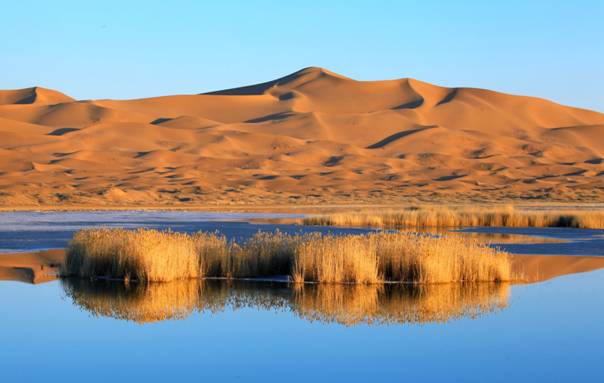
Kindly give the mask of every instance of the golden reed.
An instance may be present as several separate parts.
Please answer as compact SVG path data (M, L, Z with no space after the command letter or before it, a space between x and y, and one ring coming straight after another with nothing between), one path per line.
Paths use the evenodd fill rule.
M434 236L405 233L373 233L362 235L322 235L318 234L290 235L279 233L259 233L241 245L227 241L225 237L217 234L199 233L193 235L145 229L132 230L116 229L85 229L75 234L67 250L66 260L60 275L67 277L118 279L128 281L166 281L195 278L250 278L289 275L294 282L349 283L368 284L386 282L442 283L449 282L498 282L512 280L511 263L508 254L479 243L475 240L457 236Z
M196 254L196 244L191 236L184 234L162 231L140 229L134 230L112 229L88 229L79 231L75 234L68 247L66 259L61 271L61 275L68 275L80 277L105 277L126 280L169 281L177 279L194 278L201 277L201 272Z
M565 210L561 211L521 211L511 206L505 207L462 207L454 208L430 206L423 206L396 210L345 212L312 216L302 219L305 225L343 226L350 227L405 228L462 227L467 226L504 227L561 227L584 228L604 228L604 211Z

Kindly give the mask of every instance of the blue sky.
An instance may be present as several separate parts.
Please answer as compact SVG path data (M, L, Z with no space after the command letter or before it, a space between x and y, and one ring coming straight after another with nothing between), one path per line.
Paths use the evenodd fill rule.
M471 86L542 97L566 104L604 111L604 1L501 1L497 3L485 1L227 1L207 3L196 1L21 1L3 2L0 14L1 89L8 89L39 85L60 90L77 98L129 98L208 91L270 80L308 66L321 66L350 77L363 80L411 77L446 86Z

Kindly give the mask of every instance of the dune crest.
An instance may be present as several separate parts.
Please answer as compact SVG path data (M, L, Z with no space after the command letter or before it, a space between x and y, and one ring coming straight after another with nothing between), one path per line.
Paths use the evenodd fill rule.
M600 201L604 198L604 114L561 105L538 98L510 95L482 89L442 87L408 78L382 81L359 81L314 66L265 83L202 94L158 97L130 100L98 100L76 101L59 92L38 87L0 92L0 205L120 204L116 194L128 195L128 204L157 205L224 203L250 203L399 202L410 198L460 200L481 199L490 201L516 199Z
M40 87L33 87L14 90L0 90L0 105L4 105L35 104L42 105L63 103L75 101L74 99L60 92L53 90Z

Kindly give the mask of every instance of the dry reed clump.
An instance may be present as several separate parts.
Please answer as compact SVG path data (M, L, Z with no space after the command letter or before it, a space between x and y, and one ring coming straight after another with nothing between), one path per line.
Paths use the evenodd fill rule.
M511 263L509 255L472 239L455 236L442 236L436 237L427 235L409 233L403 234L378 233L369 235L375 240L376 252L378 256L378 266L383 279L389 281L412 281L420 283L477 282L499 282L512 280Z
M438 207L413 207L399 210L348 212L313 216L302 219L305 225L345 226L352 227L405 228L454 227L474 226L497 227L561 227L584 228L604 228L604 211L586 211L576 210L554 211L521 211L511 207L498 208L494 207L462 207L458 208Z
M326 283L375 283L381 280L378 268L378 258L376 244L374 240L374 235L366 236L358 236L348 235L346 236L318 236L310 240L302 241L296 249L295 259L292 274L294 282L312 281Z
M233 276L242 278L249 277L262 277L280 275L288 275L291 273L292 265L296 256L296 249L305 242L313 241L317 235L310 234L304 235L288 235L278 231L272 232L259 232L248 240L242 246L232 245L231 257L233 260Z
M62 276L70 276L145 281L168 281L176 279L221 277L226 278L263 277L290 275L295 282L344 283L371 284L385 281L427 283L460 282L495 282L512 280L509 255L469 239L455 236L441 237L403 233L377 233L339 236L314 234L290 235L279 233L258 233L242 245L227 242L226 238L217 234L198 233L192 235L141 229L133 231L117 229L88 229L76 233L68 249Z
M364 235L324 236L312 241L305 241L297 249L292 279L297 282L310 281L336 283L377 283L382 281L428 283L465 282L496 282L512 280L511 264L508 254L463 237L432 236L408 233L373 233Z
M199 232L192 235L191 238L194 244L195 251L195 255L198 261L200 277L215 277L232 276L232 271L231 258L229 255L229 245L225 236L214 233Z
M67 250L66 259L61 271L61 276L75 276L83 278L99 277L113 279L145 281L169 281L177 279L197 278L201 276L198 258L194 242L190 235L165 231L139 229L135 230L111 229L85 229L76 233L71 241Z

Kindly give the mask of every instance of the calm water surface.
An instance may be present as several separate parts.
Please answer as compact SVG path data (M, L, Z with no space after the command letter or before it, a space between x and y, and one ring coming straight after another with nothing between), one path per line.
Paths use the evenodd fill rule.
M374 324L337 322L331 317L312 320L301 315L295 306L250 304L238 307L228 304L214 311L192 311L183 318L144 323L93 314L65 292L65 287L56 281L38 286L11 282L0 283L2 340L0 361L3 381L80 380L85 377L86 381L190 379L197 381L215 379L237 380L338 381L516 381L602 381L604 356L602 348L604 341L604 271L569 276L538 284L512 287L506 307L482 314L474 319L470 317L453 318L446 322ZM273 295L285 294L282 287L274 287Z
M309 287L297 290L285 284L201 282L168 284L147 289L111 284L95 285L84 281L55 281L39 285L0 281L1 316L0 375L2 381L163 381L168 380L285 381L398 381L523 382L604 381L604 269L530 285L485 285L463 288L444 285L426 288L394 287ZM260 229L289 231L334 229L273 225L257 225L241 222L217 222L224 216L167 216L155 213L142 219L140 214L104 215L27 215L0 216L0 251L64 247L74 230L91 225L166 227L182 231L221 230L232 238L245 238ZM597 244L603 231L545 231L535 234L567 239L566 243L522 244L519 252L558 254L569 249L551 246L571 246L569 254L603 254ZM227 219L250 219L231 216Z

